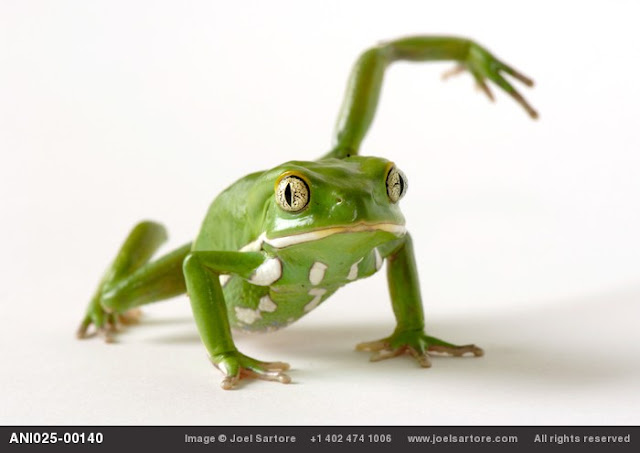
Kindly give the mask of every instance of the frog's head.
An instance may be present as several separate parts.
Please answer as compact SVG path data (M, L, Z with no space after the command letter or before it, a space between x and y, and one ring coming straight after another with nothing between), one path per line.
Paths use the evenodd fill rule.
M323 238L337 233L360 232L385 232L398 236L405 234L404 219L398 203L407 190L407 178L392 162L376 157L354 156L342 159L329 158L314 162L291 161L262 173L260 186L263 190L262 229L268 243L278 248L299 243Z

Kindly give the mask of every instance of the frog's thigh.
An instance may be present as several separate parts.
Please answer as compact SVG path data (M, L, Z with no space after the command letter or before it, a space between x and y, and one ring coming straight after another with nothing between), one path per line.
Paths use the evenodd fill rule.
M102 290L101 305L108 310L120 313L138 306L176 296L184 293L186 289L182 268L183 261L190 251L191 243L186 245L154 261L141 266L131 274L112 283L107 283Z

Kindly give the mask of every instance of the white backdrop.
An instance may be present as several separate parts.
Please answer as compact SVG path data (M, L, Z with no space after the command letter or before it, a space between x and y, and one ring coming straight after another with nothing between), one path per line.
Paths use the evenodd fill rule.
M35 1L13 1L0 5L0 182L1 224L0 302L4 324L0 332L0 424L638 424L640 399L640 240L639 37L637 1L551 3L403 1L383 2ZM454 34L473 37L536 81L536 88L521 90L542 115L536 123L501 92L494 106L475 90L468 74L442 84L439 77L449 64L396 64L387 74L378 115L361 151L393 159L407 173L411 185L402 205L414 238L429 331L458 343L475 342L487 351L483 359L435 359L431 370L420 369L409 357L373 364L352 348L357 342L387 335L394 325L383 274L347 287L302 321L276 334L237 337L241 351L265 359L291 362L293 385L251 381L231 393L219 389L220 374L207 362L185 297L146 308L142 325L123 332L116 345L74 340L74 331L100 275L129 230L139 219L152 218L166 224L172 237L166 251L194 238L210 201L220 190L246 173L294 159L313 159L327 150L349 70L359 52L380 40L413 34Z

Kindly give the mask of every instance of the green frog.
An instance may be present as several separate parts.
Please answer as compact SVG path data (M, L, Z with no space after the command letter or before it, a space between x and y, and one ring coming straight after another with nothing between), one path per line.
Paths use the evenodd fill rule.
M482 356L483 350L472 344L458 346L425 333L424 317L411 237L407 231L399 203L409 187L406 175L390 160L359 155L359 148L374 118L385 70L392 62L453 60L459 63L454 72L469 71L482 91L494 99L486 81L493 82L518 102L533 119L538 114L504 77L504 73L531 87L533 82L469 39L455 37L415 36L382 43L361 53L351 73L330 151L316 161L290 161L270 169L250 174L231 185L212 202L196 240L152 261L154 253L167 237L164 227L150 220L138 224L131 232L97 288L79 328L78 337L86 338L90 327L110 342L121 323L132 321L141 305L188 293L199 335L214 365L223 372L222 388L231 389L244 377L289 383L287 363L259 361L240 352L233 342L232 329L266 333L291 324L319 306L343 285L376 274L386 261L387 280L397 327L388 337L356 345L358 350L371 352L372 362L410 353L423 368L431 365L430 354Z

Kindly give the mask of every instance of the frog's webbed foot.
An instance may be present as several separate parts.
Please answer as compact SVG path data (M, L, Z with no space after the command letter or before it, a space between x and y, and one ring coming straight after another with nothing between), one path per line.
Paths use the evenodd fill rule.
M431 367L431 362L429 356L425 351L421 351L410 346L406 345L394 348L390 344L386 339L383 339L370 342L364 342L356 345L356 350L360 351L371 352L370 361L375 362L399 356L407 353L413 356L418 362L421 367L427 368Z
M470 354L476 357L481 357L484 353L482 349L474 345L455 345L427 335L420 331L407 331L405 332L397 332L390 336L376 341L360 343L356 346L356 350L361 351L372 352L370 359L373 362L395 357L407 353L414 357L421 367L427 368L431 366L430 355L447 355L459 357Z
M289 364L282 362L262 362L247 356L237 351L233 351L217 355L211 358L214 365L224 373L225 377L221 383L221 387L226 390L234 388L241 379L249 378L280 382L287 384L291 382L290 376L283 372L290 368Z
M516 79L528 87L532 87L534 84L533 80L498 59L485 49L472 41L467 59L442 75L444 80L468 70L475 80L478 88L485 93L491 101L495 100L494 96L486 81L490 80L503 90L525 109L528 114L534 119L538 119L538 113L514 87L504 78L503 73L508 75Z
M120 330L114 315L105 314L102 319L96 319L90 315L87 314L76 331L76 335L78 339L85 339L97 336L101 337L107 343L111 343L115 342L115 334ZM92 325L94 326L94 330L89 330Z
M140 309L134 308L122 313L108 313L100 304L98 298L94 298L90 304L87 313L78 327L76 334L77 338L84 339L92 337L97 335L107 343L113 343L117 332L121 330L122 326L135 324L139 322L142 312ZM90 329L93 324L94 329Z

